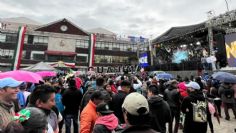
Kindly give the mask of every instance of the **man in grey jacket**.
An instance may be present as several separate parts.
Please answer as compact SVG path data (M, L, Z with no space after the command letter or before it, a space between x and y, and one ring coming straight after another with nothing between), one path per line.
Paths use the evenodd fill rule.
M225 116L226 116L225 118L226 120L230 120L230 118L228 110L230 107L233 111L233 115L234 114L236 120L236 110L234 96L234 90L232 89L232 85L234 84L228 83L222 83L222 84L219 88L218 92L221 98L222 102L224 106Z

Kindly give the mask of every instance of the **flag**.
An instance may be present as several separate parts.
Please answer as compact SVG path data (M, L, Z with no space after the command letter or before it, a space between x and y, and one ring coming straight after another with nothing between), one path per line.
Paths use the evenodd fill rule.
M94 59L95 49L96 39L96 35L95 34L91 34L90 37L89 44L90 42L89 47L89 62L88 67L93 67L94 65Z
M18 30L18 36L16 48L14 52L13 66L12 69L14 70L18 70L20 66L21 62L22 53L24 44L24 40L26 31L26 27L24 26L20 26Z

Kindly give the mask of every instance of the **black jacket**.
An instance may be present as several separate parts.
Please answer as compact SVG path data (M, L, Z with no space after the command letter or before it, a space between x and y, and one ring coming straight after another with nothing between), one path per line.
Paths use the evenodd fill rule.
M108 129L105 125L99 124L97 124L94 126L93 133L112 133L112 131Z
M180 102L181 96L179 92L176 88L174 88L171 86L169 86L165 91L164 95L164 99L166 100L170 107L171 108L180 108Z
M80 91L77 89L71 90L73 89L70 89L66 90L64 94L62 96L62 103L65 107L64 113L67 114L71 114L78 115L78 113L82 97L82 95L81 91Z
M122 131L120 132L123 133L159 133L147 126L132 126L127 128L126 128Z
M163 98L162 97L157 95L157 96L150 97L148 100L150 111L150 115L151 119L150 123L152 128L153 129L159 132L164 133L166 132L166 123L167 123L171 122L172 118L171 117L171 111L169 106L167 102L163 100Z
M123 116L122 107L122 103L123 105L124 100L127 95L124 91L119 90L117 94L116 94L112 97L111 108L114 112L114 113L119 120L119 123L125 123Z
M195 104L199 102L206 103L206 110L207 120L209 119L210 115L209 109L205 98L202 92L198 91L197 92L193 92L189 94L190 95L185 98L184 99L181 108L182 112L187 115L185 116L184 129L184 133L206 133L207 131L207 122L195 122L193 119L193 104Z

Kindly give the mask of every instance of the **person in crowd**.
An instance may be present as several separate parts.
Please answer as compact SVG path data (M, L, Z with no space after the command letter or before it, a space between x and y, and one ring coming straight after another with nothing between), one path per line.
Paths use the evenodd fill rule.
M66 90L62 96L62 103L65 107L64 114L66 130L66 133L70 133L71 131L71 121L73 121L74 133L78 133L79 129L78 125L78 121L79 109L82 98L83 97L81 91L76 88L76 81L74 79L70 79L69 84L69 86L68 90Z
M96 80L96 89L99 90L99 89L103 90L104 84L105 82L103 77L98 77Z
M230 116L228 111L230 107L233 111L233 115L234 114L236 120L236 110L235 103L234 94L234 90L232 88L233 84L224 82L219 88L218 92L221 97L222 102L224 107L225 117L226 120L230 120Z
M10 122L7 126L4 132L5 133L46 133L47 131L47 126L48 122L47 121L47 117L44 112L40 109L35 107L26 107L26 108L21 110L20 112L16 113L14 117L14 121Z
M58 133L59 130L58 125L58 121L56 113L51 109L54 107L55 107L55 92L56 92L54 88L48 85L38 85L34 90L29 97L29 107L37 107L43 110L45 113L47 117L48 123L48 133L55 132L53 133Z
M112 106L111 107L114 112L114 113L119 120L120 123L123 124L125 122L123 117L122 106L123 103L125 98L129 93L130 91L131 83L129 81L125 80L121 82L120 87L121 85L121 90L119 90L117 94L115 94L112 98L112 104L111 104Z
M115 94L118 93L118 92L113 80L109 80L108 83L111 87L111 91Z
M198 77L195 77L195 82L197 82L198 83L200 87L200 91L203 91L205 88L205 86L203 82L202 81L202 80L200 76L196 76Z
M19 86L23 83L18 81L17 81L11 78L2 78L4 79L0 79L0 131L4 130L9 122L11 122L14 115L15 114L13 101L16 100L17 100L17 94L19 91Z
M105 84L104 87L105 90L109 93L112 98L115 94L112 90L112 88L110 84Z
M118 126L118 118L114 115L112 109L111 111L108 104L104 102L105 103L100 103L96 108L96 113L97 111L98 118L95 123L94 130L93 128L93 133L111 133L115 131L115 130Z
M169 86L168 87L165 91L164 98L167 102L169 104L171 111L172 121L172 123L175 118L175 120L174 133L177 133L178 131L179 126L180 114L181 96L179 91L178 90L178 82L175 80L170 80L172 81L168 81Z
M142 84L142 82L137 78L139 77L135 76L133 78L133 85L132 86L136 92L142 93L142 88L141 90Z
M184 127L183 132L186 133L206 133L207 131L207 122L210 116L211 115L209 111L207 101L206 103L206 98L202 92L200 91L200 87L198 83L194 82L190 82L190 83L186 85L189 96L185 97L182 103L181 110L185 115Z
M150 123L152 128L153 129L157 131L162 133L166 133L166 123L168 123L168 129L169 133L172 133L172 122L171 111L169 106L167 102L162 99L164 98L160 95L159 94L159 90L158 86L154 85L152 85L147 88L147 94L149 106L150 111L151 121Z
M30 94L30 92L26 91L27 85L26 83L22 83L19 87L20 91L17 93L17 97L19 104L21 108L25 108L26 107L26 103L27 99Z
M94 126L96 120L98 116L97 115L96 110L96 106L101 103L104 102L105 97L106 97L104 93L104 91L97 90L93 92L91 96L90 100L83 110L82 111L80 117L80 133L92 133Z
M122 131L120 132L125 133L157 133L156 131L150 128L149 123L149 107L147 99L142 95L136 92L135 92L128 94L124 101L122 105L122 109L124 118L126 124L126 128Z
M63 132L62 131L62 129L64 122L64 104L63 106L62 102L61 87L59 86L54 88L56 89L55 101L56 107L61 115L62 115L62 119L59 123L59 133Z

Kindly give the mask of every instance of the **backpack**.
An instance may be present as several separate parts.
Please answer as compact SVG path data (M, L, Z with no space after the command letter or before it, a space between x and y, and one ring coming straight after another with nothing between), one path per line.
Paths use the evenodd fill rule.
M232 98L234 94L233 94L231 89L224 89L224 94L227 99L231 99Z
M194 122L198 122L202 123L207 122L207 102L205 101L198 101L198 99L196 103L192 103L193 111L193 120Z

